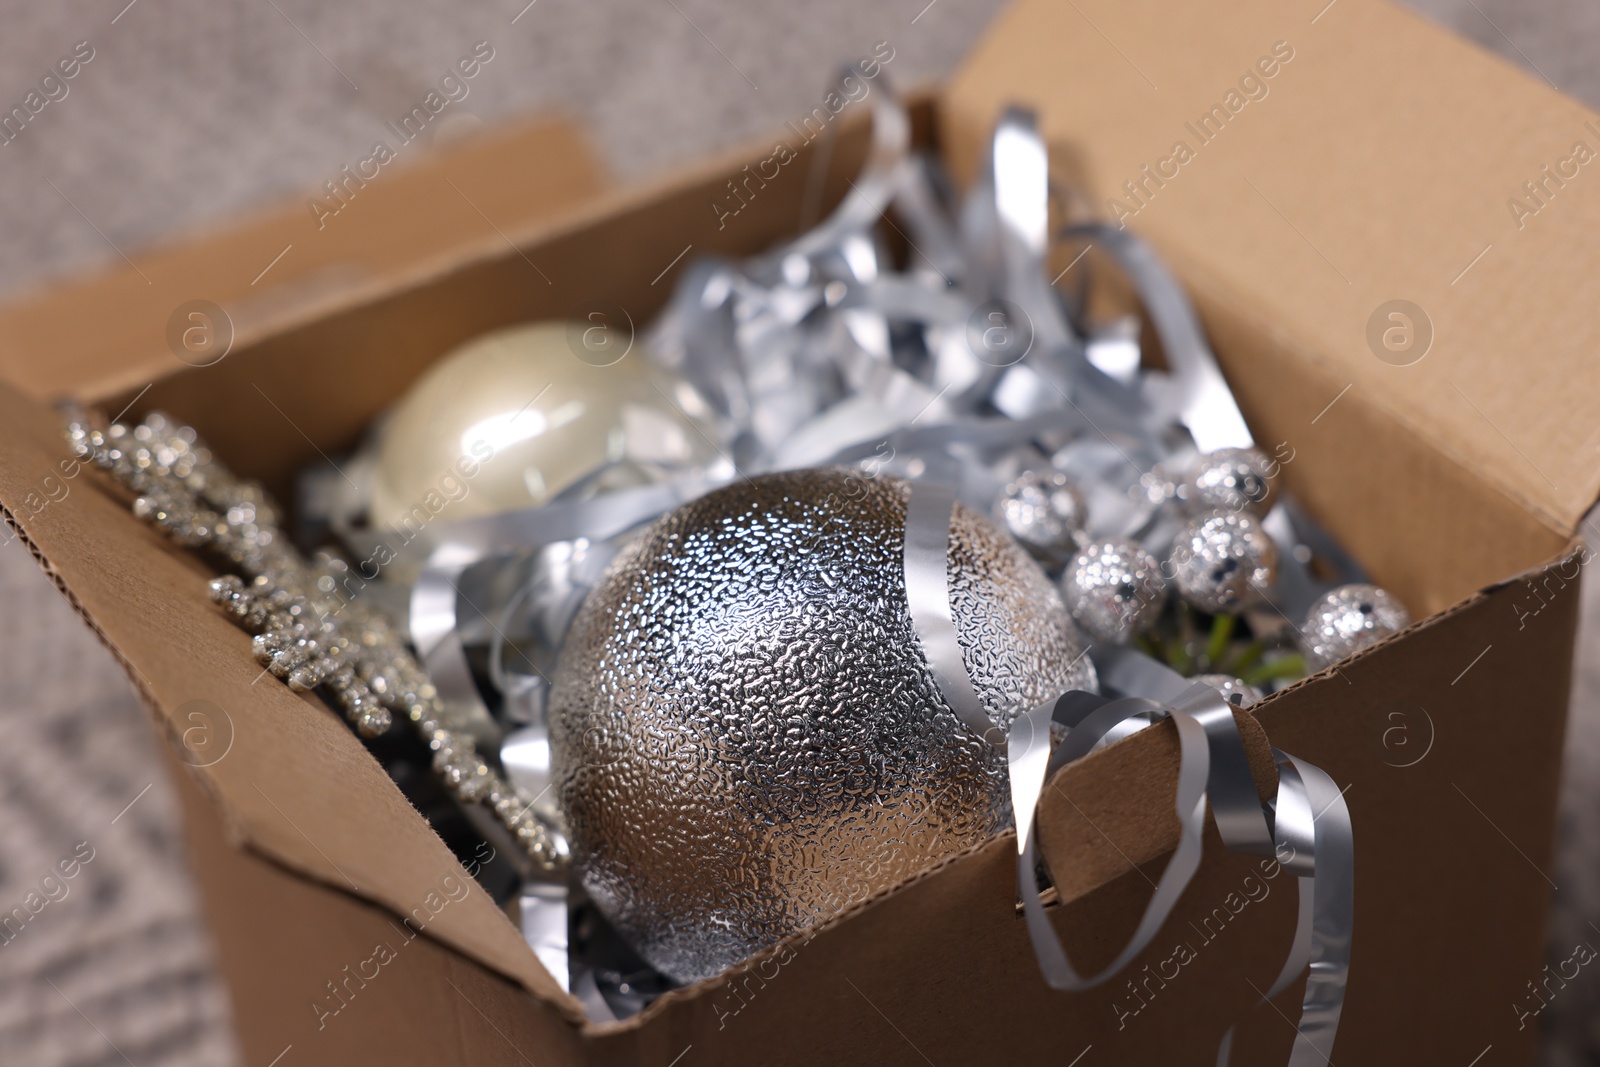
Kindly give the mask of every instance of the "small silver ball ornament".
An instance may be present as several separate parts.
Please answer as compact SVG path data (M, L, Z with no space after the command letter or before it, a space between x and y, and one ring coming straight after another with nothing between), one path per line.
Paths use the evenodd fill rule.
M1218 690L1227 701L1235 707L1248 708L1264 698L1264 694L1258 687L1251 685L1236 677L1225 674L1201 674L1193 676L1191 680L1203 682Z
M1191 519L1180 529L1174 541L1171 562L1174 583L1180 595L1193 606L1210 614L1233 612L1261 599L1275 582L1278 556L1275 544L1254 518L1239 513L1223 513Z
M1055 551L1069 551L1076 547L1076 536L1085 526L1087 509L1083 496L1066 475L1054 470L1028 470L1005 486L995 505L995 515L1010 533L1026 546Z
M1411 620L1405 608L1393 594L1374 585L1357 583L1339 587L1321 596L1313 605L1302 628L1302 649L1309 671L1315 672L1336 663L1409 625Z
M1265 516L1270 509L1276 494L1269 472L1270 466L1266 456L1255 448L1224 448L1198 456L1177 493L1192 514L1226 513L1243 514L1258 518Z
M706 978L965 847L986 840L1012 824L1004 751L969 733L945 701L917 640L905 598L903 551L908 482L823 469L767 475L716 490L659 520L620 554L584 604L568 636L551 692L550 729L559 801L570 826L575 869L590 897L647 962L682 982ZM988 519L958 504L951 525L949 597L967 669L991 720L1004 729L1016 715L1068 689L1096 688L1082 639L1038 564ZM600 730L612 741L605 761L585 760L584 738Z
M1100 642L1121 643L1152 625L1160 615L1166 602L1167 586L1158 561L1138 543L1130 540L1108 540L1089 544L1074 556L1061 575L1061 589L1066 606L1079 626L1093 639Z

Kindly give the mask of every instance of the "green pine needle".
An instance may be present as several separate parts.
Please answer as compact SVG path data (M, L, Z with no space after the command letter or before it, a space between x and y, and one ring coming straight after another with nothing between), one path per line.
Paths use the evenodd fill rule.
M1306 672L1304 658L1299 654L1291 654L1261 664L1242 679L1249 684L1259 686L1277 679L1302 677Z

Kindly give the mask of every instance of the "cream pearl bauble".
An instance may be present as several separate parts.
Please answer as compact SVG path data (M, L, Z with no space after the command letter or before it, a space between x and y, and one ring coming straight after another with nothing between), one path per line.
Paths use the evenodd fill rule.
M508 328L474 338L444 357L410 388L384 420L374 448L368 518L373 527L405 530L436 519L459 520L537 506L605 467L598 488L647 483L664 470L700 467L718 458L704 405L689 386L651 366L638 350L600 367L568 339L582 334L561 321Z

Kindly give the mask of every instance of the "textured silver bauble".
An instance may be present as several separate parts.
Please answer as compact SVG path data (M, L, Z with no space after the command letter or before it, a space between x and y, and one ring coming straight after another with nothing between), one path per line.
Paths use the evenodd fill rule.
M995 505L996 518L1024 545L1060 552L1076 548L1076 536L1084 527L1087 515L1086 504L1080 492L1064 474L1051 470L1028 470L1005 486Z
M1126 540L1109 540L1089 544L1070 561L1060 578L1063 598L1072 617L1087 634L1097 641L1121 643L1150 626L1160 616L1166 601L1167 589L1158 561L1138 543Z
M1381 588L1368 584L1351 584L1336 588L1318 599L1308 613L1302 632L1302 648L1309 671L1320 670L1353 654L1404 628L1410 621L1407 611L1394 595Z
M1194 514L1225 513L1241 513L1260 518L1271 509L1275 493L1269 474L1269 462L1264 454L1254 448L1224 448L1200 455L1195 461L1184 484L1177 490L1186 507Z
M568 636L551 695L551 740L562 807L571 825L575 865L589 894L645 959L673 978L693 981L713 974L950 854L1007 828L1011 818L1004 753L968 732L942 697L913 631L904 587L903 548L908 482L823 469L767 475L718 490L667 515L624 550L589 597ZM965 663L985 708L997 726L1065 690L1095 688L1082 640L1038 564L989 520L958 504L951 528L949 595ZM605 734L607 760L585 759L585 736Z
M1174 541L1171 557L1173 580L1180 595L1192 605L1208 613L1233 612L1258 600L1269 591L1276 578L1277 554L1276 546L1257 521L1244 514L1224 513L1191 519L1180 529Z
M1263 692L1258 688L1234 676L1225 674L1203 674L1193 676L1191 680L1203 682L1218 690L1229 703L1239 708L1248 708L1265 697Z

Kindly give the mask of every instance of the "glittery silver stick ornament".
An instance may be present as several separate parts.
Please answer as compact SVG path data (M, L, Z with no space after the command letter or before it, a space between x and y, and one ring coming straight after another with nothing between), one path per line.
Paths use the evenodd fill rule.
M1138 543L1130 540L1108 540L1089 544L1070 561L1061 576L1061 589L1066 606L1079 626L1096 641L1121 643L1152 625L1162 612L1167 601L1167 586L1158 561Z
M1181 596L1194 607L1209 613L1233 612L1265 597L1275 580L1278 555L1275 545L1256 520L1241 514L1217 514L1188 521L1178 532L1173 545L1171 560L1174 584Z
M1333 589L1316 600L1309 611L1302 629L1302 646L1309 670L1317 671L1340 661L1402 629L1410 623L1409 615L1396 597L1385 590L1371 584L1350 584Z
M1065 552L1074 549L1087 518L1087 508L1082 495L1064 473L1047 470L1027 470L1006 485L995 505L996 516L1011 534L1026 546L1039 548L1051 552Z

